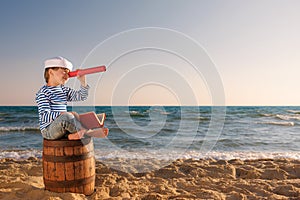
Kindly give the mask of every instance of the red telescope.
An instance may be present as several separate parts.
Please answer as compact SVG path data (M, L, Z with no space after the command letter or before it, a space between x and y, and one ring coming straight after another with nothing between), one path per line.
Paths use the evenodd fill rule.
M79 75L79 76L89 74L95 73L102 72L106 71L106 67L104 66L99 66L90 68L82 69L78 69L74 71L68 73L69 77L75 77Z

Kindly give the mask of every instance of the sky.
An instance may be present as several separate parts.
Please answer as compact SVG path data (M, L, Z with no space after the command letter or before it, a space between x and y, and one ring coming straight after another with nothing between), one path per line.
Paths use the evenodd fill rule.
M96 65L107 65L107 72L86 76L91 87L89 99L77 105L231 105L284 105L300 105L299 79L300 71L300 1L296 0L172 0L116 0L112 1L104 0L83 1L79 0L24 1L10 0L0 0L0 56L1 64L0 105L35 105L35 94L45 83L43 77L43 63L45 59L57 56L63 56L71 60L76 68L84 68ZM68 82L68 86L78 88L78 81L73 78Z

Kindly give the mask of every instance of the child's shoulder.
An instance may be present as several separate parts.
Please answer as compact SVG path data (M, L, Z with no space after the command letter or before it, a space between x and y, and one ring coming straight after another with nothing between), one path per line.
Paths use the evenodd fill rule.
M51 86L43 85L38 91L36 94L38 95L39 94L43 94L50 95L52 93L61 92L64 91L62 92L67 92L71 89L70 88L63 85L57 86Z
M36 95L45 94L47 95L48 93L48 95L52 93L51 91L51 87L50 89L47 85L43 85L38 91L36 94Z
M37 93L40 93L46 90L47 86L45 85L43 85L38 91Z

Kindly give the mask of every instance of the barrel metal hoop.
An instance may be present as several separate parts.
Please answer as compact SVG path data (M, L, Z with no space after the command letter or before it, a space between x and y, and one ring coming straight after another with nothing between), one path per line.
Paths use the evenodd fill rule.
M92 175L92 176L85 178L74 180L56 181L48 180L44 178L44 182L46 189L53 188L68 188L77 187L89 184L94 182L95 180L95 175Z
M93 151L90 152L84 154L78 155L59 156L49 155L47 155L43 154L43 160L47 162L62 163L69 162L73 162L82 161L88 159L95 156Z

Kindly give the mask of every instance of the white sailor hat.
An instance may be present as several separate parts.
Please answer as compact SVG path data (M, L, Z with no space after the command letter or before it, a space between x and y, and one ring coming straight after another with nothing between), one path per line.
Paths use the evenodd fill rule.
M55 67L61 67L69 69L71 72L73 68L73 64L70 61L63 57L59 56L58 57L50 58L46 60L45 59L44 66L45 70L46 68Z

